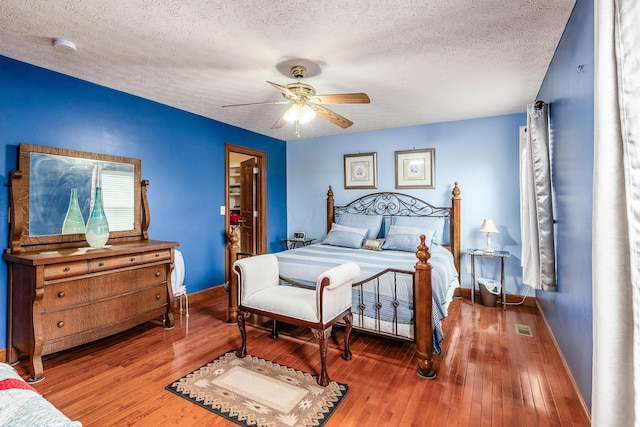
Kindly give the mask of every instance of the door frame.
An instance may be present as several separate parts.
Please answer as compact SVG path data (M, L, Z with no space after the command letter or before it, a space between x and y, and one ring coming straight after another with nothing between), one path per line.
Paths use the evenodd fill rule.
M260 178L256 196L257 196L258 219L257 223L256 248L256 254L266 253L267 249L267 194L266 187L267 155L265 151L250 148L227 143L225 143L225 225L225 234L226 238L225 245L225 280L229 281L229 262L228 258L229 254L228 247L229 242L230 222L229 190L230 188L229 178L230 158L230 153L237 153L254 157L258 159L259 171Z

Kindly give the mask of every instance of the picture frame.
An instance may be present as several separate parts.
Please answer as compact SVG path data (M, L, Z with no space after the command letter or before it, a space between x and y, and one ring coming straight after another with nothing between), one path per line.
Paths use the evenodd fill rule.
M377 189L377 155L374 151L369 153L347 154L344 155L344 189Z
M396 189L410 188L417 189L435 189L435 148L399 151L395 151L396 177Z

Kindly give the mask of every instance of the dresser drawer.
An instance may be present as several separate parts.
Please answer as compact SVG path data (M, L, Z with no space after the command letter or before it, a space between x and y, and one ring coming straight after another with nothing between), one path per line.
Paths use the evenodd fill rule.
M44 271L44 280L50 280L81 275L88 273L88 263L85 259L81 261L76 261L65 263L56 264L52 264L45 266Z
M41 307L43 312L69 307L127 293L135 292L140 289L155 285L163 285L166 290L167 272L166 264L162 264L115 272L116 273L91 275L68 281L59 281L55 284L45 285L43 298Z
M143 253L137 253L135 254L131 254L119 256L101 258L99 259L93 259L89 261L89 267L91 272L97 272L138 265L143 263Z
M94 302L90 304L81 305L66 309L44 313L41 318L42 322L43 336L49 341L117 323L129 318L138 316L142 313L166 306L168 302L167 289L165 285L158 285L136 292Z
M165 261L171 259L171 249L164 249L162 250L152 251L144 253L144 263L150 263L160 261Z
M118 256L108 257L90 260L89 268L91 272L97 272L133 266L145 263L150 263L159 261L168 260L171 258L171 252L168 248L167 250L162 250Z

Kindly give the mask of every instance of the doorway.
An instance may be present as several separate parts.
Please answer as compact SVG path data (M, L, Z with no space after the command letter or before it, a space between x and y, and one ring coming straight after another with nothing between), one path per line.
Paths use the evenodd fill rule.
M225 143L225 225L228 246L228 237L232 229L237 229L236 234L239 238L240 252L244 253L261 254L266 252L266 153L262 151ZM229 269L228 250L225 249L225 280L229 280Z

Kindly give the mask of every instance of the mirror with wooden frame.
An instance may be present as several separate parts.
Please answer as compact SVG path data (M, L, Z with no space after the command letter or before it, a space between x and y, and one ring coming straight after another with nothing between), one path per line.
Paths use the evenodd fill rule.
M149 213L146 192L147 181L141 181L141 161L137 159L27 144L19 144L18 169L12 172L10 180L10 213L11 229L9 253L17 253L32 249L42 249L52 247L67 247L86 244L84 233L62 234L62 228L69 204L72 189L76 189L80 209L85 223L89 219L91 198L95 191L95 171L99 170L105 214L109 223L110 240L148 239Z

